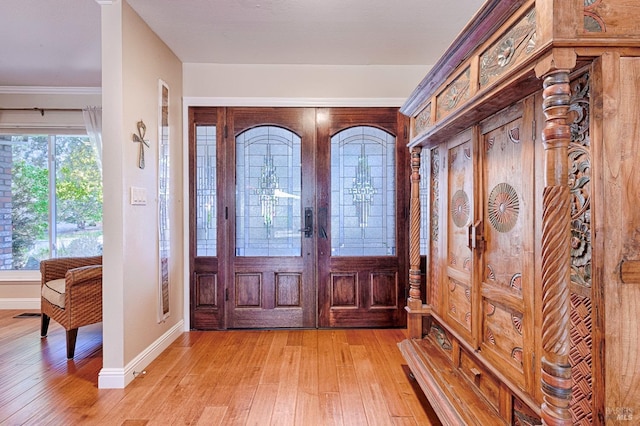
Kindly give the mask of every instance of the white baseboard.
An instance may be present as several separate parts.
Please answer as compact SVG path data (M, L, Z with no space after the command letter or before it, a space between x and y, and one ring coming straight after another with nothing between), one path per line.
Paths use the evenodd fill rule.
M155 359L174 341L184 332L183 327L184 327L183 320L181 320L143 351L123 368L102 368L98 377L98 388L103 389L115 389L124 388Z
M22 309L29 310L39 310L41 307L41 298L0 298L0 310L18 310Z

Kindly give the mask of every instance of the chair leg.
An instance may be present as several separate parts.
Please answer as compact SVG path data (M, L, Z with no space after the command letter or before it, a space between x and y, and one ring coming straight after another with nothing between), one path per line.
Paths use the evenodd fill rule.
M41 319L41 337L46 337L48 332L49 322L50 324L50 317L42 312Z
M67 357L68 359L72 359L74 358L75 348L78 330L77 328L69 330L66 332L67 348Z

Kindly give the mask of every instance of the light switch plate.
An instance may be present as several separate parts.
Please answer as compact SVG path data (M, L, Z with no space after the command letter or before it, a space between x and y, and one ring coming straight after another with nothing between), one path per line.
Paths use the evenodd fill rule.
M131 199L130 201L131 205L146 205L147 201L146 190L145 188L137 187L133 187L133 185L130 189L130 195Z

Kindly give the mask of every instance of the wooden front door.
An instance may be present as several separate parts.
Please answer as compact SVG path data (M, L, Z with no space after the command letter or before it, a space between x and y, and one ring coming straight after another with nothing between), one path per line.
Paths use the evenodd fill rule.
M228 195L230 230L229 245L235 249L230 258L232 276L228 286L228 297L226 301L228 326L236 328L275 327L316 327L316 303L315 299L313 218L314 210L314 128L315 115L313 109L293 108L229 108L227 114L228 138L234 142L229 144L228 163L233 166L235 178L230 184Z
M404 309L407 267L408 235L408 151L406 147L405 118L392 108L366 109L353 109L327 108L318 111L318 160L317 173L318 225L319 229L318 244L319 325L323 327L399 326L406 324L406 314Z
M404 312L406 256L406 167L407 151L404 142L397 143L399 120L405 120L394 108L359 109L355 108L320 109L312 108L191 108L190 113L190 216L191 317L192 327L201 329L297 327L402 326L406 321Z

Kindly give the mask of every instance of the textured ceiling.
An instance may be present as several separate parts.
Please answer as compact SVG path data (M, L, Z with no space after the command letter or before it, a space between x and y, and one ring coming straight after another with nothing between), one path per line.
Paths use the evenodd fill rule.
M433 65L484 1L480 0L183 0L128 0L129 4L167 44L184 63L251 64L391 65ZM0 86L64 86L83 87L100 86L100 6L93 0L0 0Z

